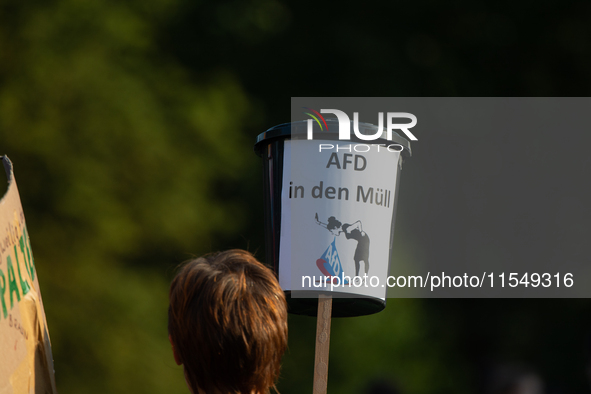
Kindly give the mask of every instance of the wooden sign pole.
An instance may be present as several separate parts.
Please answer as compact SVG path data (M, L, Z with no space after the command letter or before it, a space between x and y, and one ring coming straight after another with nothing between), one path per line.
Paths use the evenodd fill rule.
M329 351L332 307L332 296L320 294L318 302L317 330L316 337L315 363L314 372L313 394L326 394L327 390Z

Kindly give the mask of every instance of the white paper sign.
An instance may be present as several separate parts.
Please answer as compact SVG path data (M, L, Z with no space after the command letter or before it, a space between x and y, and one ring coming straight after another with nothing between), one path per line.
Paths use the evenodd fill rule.
M298 140L285 140L282 200L282 205L279 274L280 284L284 290L333 291L335 297L340 293L368 296L385 300L388 271L398 169L401 160L399 146L378 145L336 141Z

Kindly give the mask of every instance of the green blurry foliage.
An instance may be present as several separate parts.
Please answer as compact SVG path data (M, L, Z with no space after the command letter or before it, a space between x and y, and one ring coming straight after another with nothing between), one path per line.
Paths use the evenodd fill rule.
M60 392L113 393L187 392L181 370L172 360L166 332L167 289L172 266L191 255L209 251L217 237L228 237L247 230L248 208L240 196L230 193L246 174L259 171L251 140L243 138L244 128L257 110L251 107L237 79L229 72L220 71L194 76L157 47L158 27L170 20L179 4L173 1L104 2L67 0L47 2L2 2L0 16L0 148L13 162L36 258L54 352L57 381Z

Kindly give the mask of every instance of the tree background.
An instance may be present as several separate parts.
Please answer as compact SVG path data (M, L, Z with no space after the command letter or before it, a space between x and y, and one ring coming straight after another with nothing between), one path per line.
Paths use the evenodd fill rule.
M297 96L589 96L591 86L590 2L413 2L326 3L267 0L191 1L182 0L108 1L51 0L47 2L3 0L0 4L0 148L13 162L36 261L53 347L58 388L61 393L187 393L181 369L173 363L166 332L167 289L177 264L195 255L227 248L247 248L264 261L261 163L252 150L256 134L289 119L289 98ZM588 300L503 300L389 299L386 310L374 316L334 320L328 390L340 393L502 393L517 375L531 373L543 381L546 393L589 393L587 370L591 316ZM311 391L315 319L290 315L290 349L286 355L279 390L285 394ZM400 256L412 256L425 233L412 216L399 212L395 248ZM409 197L421 185L403 172L399 210L422 203ZM419 174L429 163L413 157L408 166ZM581 243L588 239L589 229L579 229Z

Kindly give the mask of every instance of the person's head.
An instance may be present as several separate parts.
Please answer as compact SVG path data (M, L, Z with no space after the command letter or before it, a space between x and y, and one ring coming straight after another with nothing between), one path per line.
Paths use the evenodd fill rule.
M250 253L240 250L231 250L205 256L187 262L171 282L168 330L176 362L184 366L186 380L194 394L203 393L262 394L268 392L278 378L281 358L287 346L287 307L285 297L272 271L256 260Z

